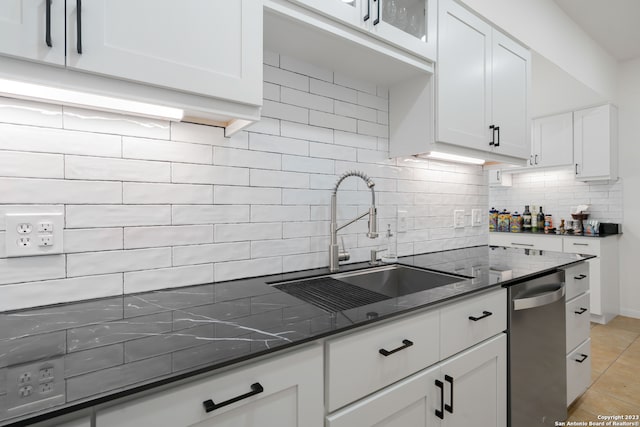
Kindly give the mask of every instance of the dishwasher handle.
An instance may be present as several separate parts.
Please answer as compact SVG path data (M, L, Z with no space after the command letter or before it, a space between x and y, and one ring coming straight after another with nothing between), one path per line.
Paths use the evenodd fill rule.
M558 288L552 291L525 298L513 299L513 310L521 310L539 307L553 303L561 299L565 294L565 287L564 283L557 283Z

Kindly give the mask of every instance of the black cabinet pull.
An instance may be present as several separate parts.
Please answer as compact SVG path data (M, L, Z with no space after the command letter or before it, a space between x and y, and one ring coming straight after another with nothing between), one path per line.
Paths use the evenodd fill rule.
M52 47L51 30L51 6L52 0L46 0L46 33L45 40L46 44L48 47Z
M587 276L583 274L578 275L580 276L574 276L574 279L577 280L581 280L586 278Z
M483 311L482 316L477 317L471 316L467 317L470 319L468 320L477 321L487 317L491 316L494 313L487 311Z
M409 347L413 345L415 343L407 339L402 340L403 345L394 349L390 351L385 349L381 349L380 348L379 353L386 357L399 351Z
M576 162L575 167L575 175L578 175L578 165Z
M382 0L372 0L375 2L377 1L377 17L373 22L374 27L376 25L380 22L380 4Z
M436 387L440 388L440 410L435 409L435 414L438 418L443 419L444 419L444 384L443 382L439 380L435 380L435 383Z
M535 159L535 163L537 166L538 162L538 154L537 153L534 157ZM499 132L499 129L498 130Z
M578 310L580 311L574 311L574 313L580 315L584 313L589 309L582 307Z
M500 128L499 126L495 126L494 131L497 131L497 139L494 146L496 146L496 147L500 146Z
M490 125L489 128L490 129L492 130L492 139L489 143L490 146L494 146L495 144L495 127L494 125Z
M258 394L263 392L264 390L263 386L259 383L255 383L251 385L251 391L247 393L230 399L221 403L216 404L210 399L203 402L204 407L206 412L208 413L225 406L235 403L239 401Z
M371 7L370 6L370 1L372 0L366 0L367 4L367 14L364 16L363 21L365 22L369 20L370 18L370 11Z
M450 404L445 404L444 407L447 411L453 414L453 396L454 392L453 389L454 381L453 377L449 376L450 375L445 375L444 380L445 378L445 381L450 383Z
M530 157L529 164L531 165L535 164L533 162L533 155L530 155Z
M77 53L82 55L83 51L82 46L81 13L82 1L80 0L76 0L76 7L77 29Z
M575 361L579 363L583 363L588 357L588 355L584 354L580 354L581 359L575 359Z

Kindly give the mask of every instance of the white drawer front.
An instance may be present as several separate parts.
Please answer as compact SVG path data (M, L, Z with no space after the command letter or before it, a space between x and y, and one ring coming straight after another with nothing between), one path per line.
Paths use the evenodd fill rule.
M502 233L494 232L489 234L489 245L503 246L527 249L545 250L562 252L563 245L561 237L557 236L536 235L527 233Z
M564 252L571 253L575 253L593 255L600 256L600 242L598 238L578 237L564 237Z
M473 297L445 307L441 311L440 356L441 360L499 333L507 329L507 309L506 288L493 292Z
M569 352L589 337L590 331L590 295L588 292L571 300L566 303L566 351Z
M586 261L572 266L565 269L566 297L564 298L568 301L581 294L589 290L590 279L589 274L589 265Z
M433 311L383 325L376 326L365 331L327 341L326 349L328 406L327 410L331 412L347 404L429 366L439 361L439 311ZM402 347L402 349L387 356L382 355L380 350L392 351ZM408 341L413 344L407 346Z
M587 339L585 342L567 356L567 407L578 397L585 392L589 385L591 380L591 350L590 346L591 340Z

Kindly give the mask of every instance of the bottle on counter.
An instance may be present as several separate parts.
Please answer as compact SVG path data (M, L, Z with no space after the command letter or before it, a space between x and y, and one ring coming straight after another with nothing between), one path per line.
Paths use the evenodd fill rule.
M537 208L536 205L532 205L532 211L531 230L533 232L537 232L538 230L538 225L536 213Z
M505 209L503 209L503 211L499 213L498 217L497 230L497 231L504 232L509 232L510 230L510 224L511 216L510 212Z
M523 224L522 231L526 232L530 232L532 227L532 216L530 211L529 210L529 205L525 205L525 209L522 215Z
M552 215L550 214L546 214L544 217L544 232L547 233L551 232L551 231L553 228L553 222Z
M545 220L545 216L542 209L542 206L540 206L539 209L539 211L537 215L537 231L539 231L539 232L544 230Z
M511 218L511 220L510 225L511 223L510 230L511 232L518 233L522 232L523 226L523 219L521 215L516 211L515 211Z
M489 231L497 231L498 223L498 218L499 212L493 206L489 212Z
M397 262L398 258L397 253L397 233L392 233L391 224L388 224L386 233L387 245L386 251L382 253L381 261L385 263L393 263Z

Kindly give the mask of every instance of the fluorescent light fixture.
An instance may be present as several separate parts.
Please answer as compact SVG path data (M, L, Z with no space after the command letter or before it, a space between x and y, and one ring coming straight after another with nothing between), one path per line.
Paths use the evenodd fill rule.
M471 164L482 165L485 163L485 160L481 159L463 156L445 153L437 152L432 152L424 154L417 155L424 158L432 159Z
M56 88L48 86L4 79L0 79L0 95L5 96L30 100L66 105L120 113L124 113L153 118L180 121L184 115L184 111L180 109L153 104L128 100L112 97L81 92L72 90Z

